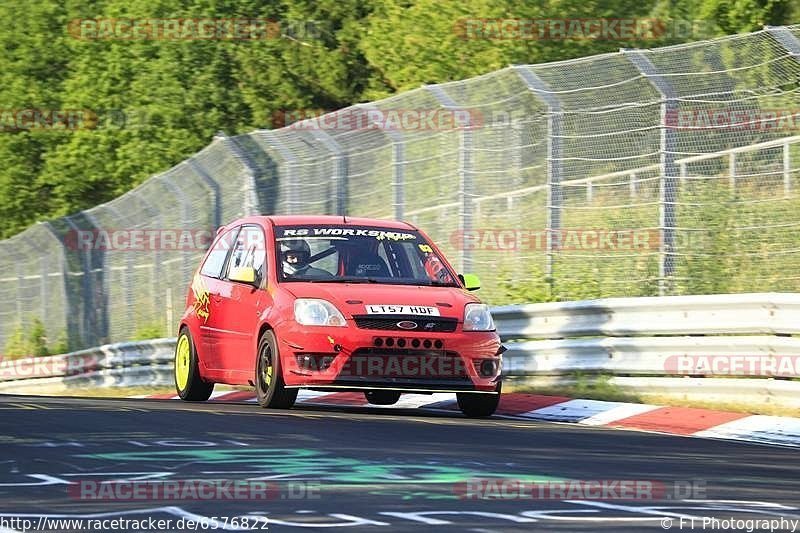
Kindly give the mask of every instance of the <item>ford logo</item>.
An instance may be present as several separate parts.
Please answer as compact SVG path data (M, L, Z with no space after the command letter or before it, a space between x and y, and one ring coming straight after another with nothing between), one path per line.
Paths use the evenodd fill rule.
M405 321L401 321L396 324L398 328L406 330L410 330L415 329L418 327L417 323L413 321L403 320Z

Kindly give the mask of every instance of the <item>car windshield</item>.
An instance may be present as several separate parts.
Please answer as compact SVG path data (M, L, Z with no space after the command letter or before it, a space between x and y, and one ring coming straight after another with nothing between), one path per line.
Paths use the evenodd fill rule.
M417 231L390 228L324 225L326 226L280 226L275 228L278 271L282 281L308 281L320 283L385 283L410 285L459 286L455 279L455 275L433 249L430 243Z

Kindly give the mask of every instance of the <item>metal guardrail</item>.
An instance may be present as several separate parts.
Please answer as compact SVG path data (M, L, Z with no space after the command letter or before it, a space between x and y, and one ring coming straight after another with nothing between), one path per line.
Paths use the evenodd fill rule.
M800 382L787 379L800 377L797 366L781 368L774 377L762 374L748 376L744 367L738 376L718 375L713 367L685 368L687 358L700 362L722 357L749 357L764 361L784 359L800 360L800 338L790 336L800 332L800 293L756 293L750 294L623 298L557 303L547 303L497 307L493 311L498 330L509 348L504 357L504 374L511 379L523 379L542 384L573 384L578 374L609 375L611 384L629 391L647 393L661 392L689 396L745 401L755 398L800 406ZM149 341L112 344L64 355L0 362L0 391L30 391L39 386L92 387L171 384L174 337Z
M613 298L583 301L505 306L492 309L501 336L505 339L552 339L591 336L685 335L738 334L800 334L800 294L788 293L752 293L748 294L623 298Z
M118 386L167 385L172 383L172 364L176 338L171 338L159 339L111 344L61 355L0 361L0 392L34 392L38 389L83 388Z
M610 386L628 394L676 396L693 401L723 401L754 404L776 404L800 408L800 338L791 336L800 333L800 293L754 293L748 294L622 298L498 307L492 310L498 330L509 348L504 357L504 375L513 380L521 380L534 387L555 387L579 384L602 374Z

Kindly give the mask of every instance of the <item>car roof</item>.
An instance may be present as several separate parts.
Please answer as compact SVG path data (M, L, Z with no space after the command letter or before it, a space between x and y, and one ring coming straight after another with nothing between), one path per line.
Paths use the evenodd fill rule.
M410 224L401 221L356 217L349 217L326 215L275 215L259 217L270 221L277 226L313 225L374 226L383 228L412 230L417 229Z

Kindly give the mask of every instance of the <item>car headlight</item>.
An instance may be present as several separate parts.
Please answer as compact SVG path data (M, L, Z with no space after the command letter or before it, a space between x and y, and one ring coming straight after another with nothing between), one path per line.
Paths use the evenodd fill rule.
M463 328L464 331L494 331L496 328L488 307L486 304L474 303L470 303L465 306Z
M294 311L295 319L300 325L321 326L346 326L346 322L342 314L334 305L327 301L322 299L310 299L300 298L295 300L294 305Z

